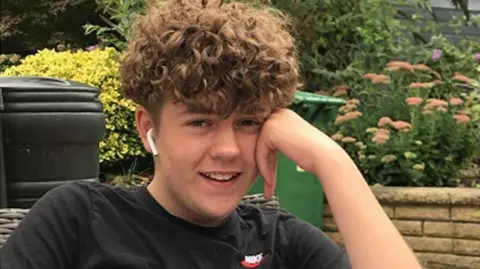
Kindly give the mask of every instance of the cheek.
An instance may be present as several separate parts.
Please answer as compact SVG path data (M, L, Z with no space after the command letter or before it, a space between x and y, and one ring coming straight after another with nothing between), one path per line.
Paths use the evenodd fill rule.
M258 137L258 135L248 134L250 135L246 135L239 138L239 142L238 142L240 146L242 154L242 157L246 163L253 166L256 165L255 153Z
M194 167L200 163L207 151L208 143L200 141L199 139L191 139L186 138L182 139L179 139L166 144L165 147L168 157L170 163L172 167ZM189 169L184 171L191 170Z

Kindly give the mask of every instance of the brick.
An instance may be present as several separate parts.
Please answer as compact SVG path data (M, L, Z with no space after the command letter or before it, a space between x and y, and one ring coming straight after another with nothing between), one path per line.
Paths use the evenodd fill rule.
M474 240L454 239L453 242L453 252L454 254L458 254L476 256L480 256L480 241Z
M480 208L476 207L453 207L452 210L452 219L455 220L463 221L476 222L480 222Z
M325 218L324 219L324 223L322 231L337 232L338 230L336 224L333 218L331 217L327 217Z
M404 219L425 220L449 220L449 208L445 207L435 206L397 206L395 209L395 219Z
M386 205L382 205L382 207L384 211L389 218L394 218L394 210L393 206Z
M455 223L454 226L454 230L453 237L457 238L472 239L479 239L480 241L480 223Z
M371 189L380 203L407 204L441 204L446 205L450 204L450 193L444 188L423 188L419 187L415 188L407 187L392 187L376 186L372 186Z
M340 245L343 245L343 240L340 233L338 232L325 232L327 236L328 236L336 243Z
M327 205L329 204L325 204L324 209L324 217L332 217L333 215L329 206Z
M426 237L422 237L404 236L404 238L408 245L415 251L424 252L447 253L452 253L453 247L453 239L443 238Z
M476 188L453 188L448 190L450 190L450 195L451 203L454 205L460 205L475 206L480 207L480 189Z
M424 225L424 236L437 237L458 238L463 239L480 239L480 223L468 223L446 222L438 222L426 221Z
M453 235L454 227L454 223L452 222L440 222L426 221L424 224L424 234L425 236L436 237L446 237L451 238Z
M394 210L393 206L387 205L382 205L382 207L385 212L389 218L393 218L394 216ZM324 207L324 217L333 217L332 211L331 210L327 203Z
M450 254L426 253L416 253L417 257L421 263L425 268L446 269L480 269L480 257L475 257L463 256Z
M399 232L403 235L418 235L418 236L422 235L422 222L420 221L414 221L398 220L394 220L392 221Z

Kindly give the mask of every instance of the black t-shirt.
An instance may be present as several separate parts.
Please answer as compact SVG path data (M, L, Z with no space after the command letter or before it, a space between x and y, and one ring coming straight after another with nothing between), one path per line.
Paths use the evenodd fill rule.
M300 220L282 210L270 209L261 209L257 206L240 204L233 214L229 217L221 227L209 228L201 227L187 222L170 214L156 202L144 186L140 187L123 188L97 183L76 183L65 184L47 193L33 207L0 250L2 269L80 269L107 268L124 269L209 269L213 268L230 269L254 268L263 269L269 268L276 269L345 269L350 268L347 258L338 246L321 231L308 223Z

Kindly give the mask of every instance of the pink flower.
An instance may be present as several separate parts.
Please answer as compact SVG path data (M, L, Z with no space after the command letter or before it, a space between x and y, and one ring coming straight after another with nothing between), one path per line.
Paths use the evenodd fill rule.
M389 124L397 130L403 130L411 128L411 124L407 122L403 121L396 121Z
M344 115L349 119L355 119L361 116L362 116L362 112L356 111L352 111L354 112L349 112Z
M348 136L341 139L341 141L345 143L352 143L358 141L353 137Z
M335 124L341 124L347 121L352 120L358 118L362 115L362 113L358 111L352 111L354 112L349 112L344 115L340 115L336 117Z
M432 88L433 85L430 83L413 82L411 83L410 83L409 87L410 89L419 88Z
M337 90L339 91L335 91L333 94L334 97L345 96L347 94L347 90Z
M414 72L414 68L413 67L410 63L402 61L392 61L387 64L388 70L393 71L397 70L402 69L412 72Z
M93 46L89 46L85 49L88 51L92 51L99 48L99 46L97 45L91 45Z
M435 101L428 103L424 108L424 112L426 111L430 111L435 109L440 111L442 112L446 112L447 110L445 106L449 105L448 104L446 101L440 100L435 99ZM428 113L423 113L426 114Z
M470 117L464 114L456 114L458 115L454 115L455 121L456 119L457 124L464 124L469 122L470 121Z
M429 110L435 108L444 107L448 106L448 102L440 99L428 99L427 104L424 108L425 110Z
M391 81L389 76L383 75L377 75L371 80L373 84L389 84Z
M374 137L373 140L375 142L378 144L382 144L386 143L389 139L389 133L387 129L379 128L376 132Z
M420 97L411 97L406 99L406 103L409 105L419 105L423 103L423 99Z
M437 107L437 110L444 113L447 112L447 108L446 108L442 106L443 107Z
M464 82L468 84L471 84L472 82L473 81L469 78L459 73L456 73L454 77L455 80Z
M414 64L413 67L416 70L420 70L427 71L431 70L427 65L423 64Z
M387 117L384 117L380 118L377 124L380 128L381 127L385 125L389 124L393 122L391 118Z
M449 102L452 105L462 105L464 103L462 99L460 98L458 98L454 97L450 99Z
M360 104L360 101L357 99L354 98L349 100L348 99L347 104L358 105Z
M377 74L373 73L367 73L362 76L362 77L366 79L370 79L371 80L377 76Z
M432 60L435 62L437 62L441 57L443 53L442 50L438 49L435 49L433 52L432 56Z
M343 137L344 136L340 133L336 133L330 137L332 138L332 139L336 141L340 141Z
M355 110L356 106L352 104L348 104L348 103L345 105L340 107L339 110L341 112L345 113L350 112L354 110Z
M337 125L341 124L346 121L346 119L344 115L340 115L338 116L337 116L335 120L335 124Z
M348 85L336 85L338 86L334 86L332 89L332 91L336 92L337 91L346 91L350 88L349 87Z

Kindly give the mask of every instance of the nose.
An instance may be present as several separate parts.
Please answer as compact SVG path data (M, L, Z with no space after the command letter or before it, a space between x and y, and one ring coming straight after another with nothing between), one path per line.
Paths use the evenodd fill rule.
M229 127L225 126L216 130L216 134L213 138L212 146L210 152L211 157L215 159L222 160L231 160L237 158L240 154L240 150L235 130L230 126Z

